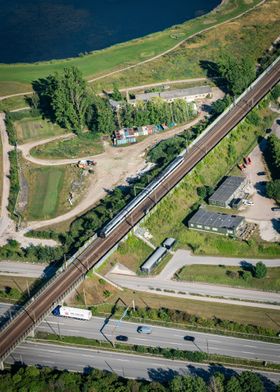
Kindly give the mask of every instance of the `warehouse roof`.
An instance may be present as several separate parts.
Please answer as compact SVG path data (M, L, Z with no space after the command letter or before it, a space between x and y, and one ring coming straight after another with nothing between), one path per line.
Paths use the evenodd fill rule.
M219 187L209 199L209 203L216 201L220 202L224 202L228 201L240 186L246 179L243 177L231 176L226 178L226 179Z
M200 225L218 228L222 228L231 229L237 228L244 219L244 217L238 216L219 213L211 212L207 211L203 209L199 209L188 222L189 227L190 225L191 224Z
M144 93L140 94L135 94L135 99L138 100L142 100L147 101L153 98L154 97L160 97L167 100L170 99L178 98L191 97L196 95L205 94L210 94L212 91L210 87L208 86L200 86L202 87L197 87L182 89L178 89L169 91L159 92Z
M166 248L161 246L162 247L157 248L156 250L147 260L141 267L141 270L150 270L158 261L167 251L167 249Z

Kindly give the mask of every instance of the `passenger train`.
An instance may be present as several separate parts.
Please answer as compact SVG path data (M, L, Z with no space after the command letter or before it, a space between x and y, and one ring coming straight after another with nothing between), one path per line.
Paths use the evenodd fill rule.
M137 208L138 205L144 200L156 189L161 185L163 181L173 173L176 168L182 164L184 160L184 156L178 156L142 191L130 202L126 206L106 225L99 231L99 236L103 238L107 237L114 229L126 219L127 215Z

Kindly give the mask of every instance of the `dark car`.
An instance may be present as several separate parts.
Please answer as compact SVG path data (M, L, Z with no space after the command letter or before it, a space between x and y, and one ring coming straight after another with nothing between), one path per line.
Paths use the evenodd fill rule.
M184 340L192 342L195 340L195 337L187 335L185 337L184 335Z
M280 207L272 207L271 210L276 212L279 211L280 211Z
M266 172L265 171L261 171L257 173L258 176L262 176L266 174Z
M118 335L117 337L116 335L116 340L119 341L125 342L128 341L128 337L123 335Z

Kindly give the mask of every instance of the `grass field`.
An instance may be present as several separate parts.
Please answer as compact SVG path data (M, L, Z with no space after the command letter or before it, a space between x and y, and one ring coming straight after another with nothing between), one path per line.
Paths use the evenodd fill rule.
M28 106L25 100L24 96L15 96L17 97L13 97L2 100L0 100L0 111L10 111L14 109L16 109L23 108Z
M34 220L49 219L65 213L75 206L83 195L87 185L87 180L85 177L81 177L81 171L75 166L60 166L44 167L34 165L21 159L21 166L23 169L23 173L28 185L28 201L27 208L23 211L23 215L26 220ZM71 190L72 181L80 181L79 189L76 193ZM74 194L73 207L69 204L68 199L70 190Z
M255 289L269 291L280 291L280 268L277 267L273 268L268 268L267 275L265 278L261 279L254 278L252 277L249 281L245 281L242 277L243 269L239 267L227 266L198 265L197 265L192 265L184 267L176 276L179 280L188 281L203 282L226 285L229 286L235 286ZM236 277L230 277L228 272L234 272L236 275Z
M89 156L100 154L104 151L102 140L100 135L89 132L69 140L59 140L48 143L40 146L34 147L31 151L31 155L35 157L47 159L79 158Z
M280 244L262 241L256 236L248 241L243 241L235 240L222 236L194 231L187 228L187 218L191 211L191 207L200 200L195 189L202 185L206 185L215 186L220 179L227 174L239 159L242 156L252 149L256 142L257 135L261 135L262 130L266 128L265 124L271 124L273 117L267 109L260 110L263 120L259 128L252 126L245 122L242 123L231 132L229 136L225 138L186 176L177 189L160 203L155 212L150 215L145 224L153 236L153 241L157 244L161 243L166 237L173 237L177 238L179 247L185 247L190 249L197 254L222 255L226 256L261 257L273 258L279 256ZM231 154L228 153L230 148Z
M24 64L0 65L0 95L6 95L21 91L25 92L29 90L31 81L45 76L56 71L61 71L65 65L74 65L79 67L87 79L100 75L127 65L130 65L150 58L171 48L176 44L193 34L216 25L240 14L261 1L259 0L253 0L249 2L245 0L230 0L222 6L208 14L184 23L180 25L174 26L161 32L149 35L143 38L137 39L102 50L93 52L86 56L69 59L29 64Z
M21 120L14 123L16 131L19 144L22 144L27 142L32 141L38 140L67 133L67 130L63 129L57 125L50 122L39 117L37 118L25 118Z
M183 44L178 48L172 52L152 62L141 65L141 68L135 68L109 76L94 83L94 88L98 90L111 88L113 81L119 86L126 87L148 83L190 78L203 77L207 76L207 61L215 63L223 51L233 54L238 57L250 56L257 64L257 60L279 35L280 8L277 2L269 0L258 9L247 14L237 20L226 24L221 28L217 28L201 34ZM200 63L204 61L205 67Z
M1 215L2 200L3 182L3 152L2 139L0 135L0 213Z
M0 290L5 290L5 288L9 287L15 289L21 293L23 293L27 291L27 287L31 287L35 280L35 279L27 277L10 276L6 276L0 275ZM1 301L4 302L13 302L15 301L11 298L0 297Z
M139 271L139 268L144 262L152 253L153 249L149 247L146 243L141 240L134 235L129 235L128 239L124 242L122 242L118 248L108 260L105 265L104 270L102 267L102 272L103 274L109 271L116 263L120 263L124 265L131 270L135 272Z

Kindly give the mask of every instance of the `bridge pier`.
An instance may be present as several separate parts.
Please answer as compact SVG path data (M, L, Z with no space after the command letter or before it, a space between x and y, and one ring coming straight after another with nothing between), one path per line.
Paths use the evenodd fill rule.
M0 370L3 371L4 369L4 362L2 361L0 361Z

